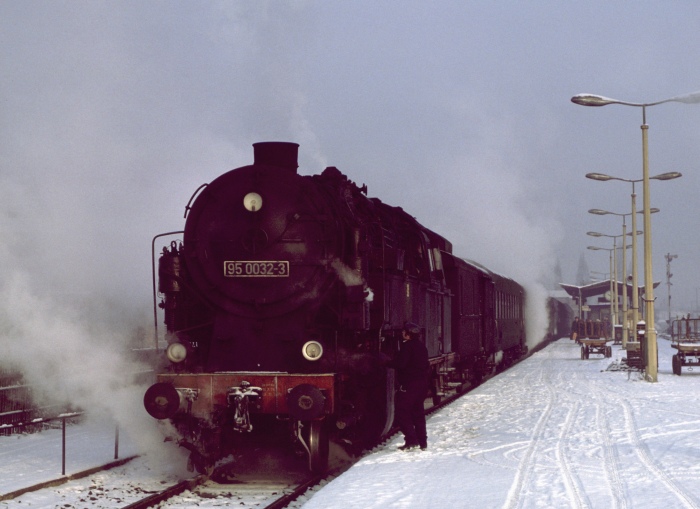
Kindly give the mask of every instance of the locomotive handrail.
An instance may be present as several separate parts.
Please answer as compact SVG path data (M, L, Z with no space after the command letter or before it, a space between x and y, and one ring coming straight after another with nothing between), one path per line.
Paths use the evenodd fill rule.
M155 262L155 243L156 239L166 236L183 234L184 230L179 231L174 231L160 234L155 236L152 240L152 277L153 299L154 326L155 330L154 340L155 344L155 350L158 351L158 336L157 313L157 298L156 285Z
M207 183L200 185L194 192L185 208L185 212L183 218L185 218L186 219L188 212L191 208L190 206L192 202L198 194L200 190L209 185L210 184Z

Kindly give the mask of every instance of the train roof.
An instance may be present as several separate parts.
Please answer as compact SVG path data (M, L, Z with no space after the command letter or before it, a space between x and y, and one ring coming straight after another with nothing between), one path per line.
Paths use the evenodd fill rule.
M408 213L401 206L393 206L383 202L379 198L373 197L369 199L380 209L404 223L423 232L430 239L431 247L436 247L448 253L452 253L452 243L446 238L421 224L415 217Z
M517 284L517 282L511 278L489 269L477 262L467 259L462 259L466 262L472 265L486 273L490 275L504 280L511 281Z
M515 285L524 291L523 287L515 280L489 269L478 262L469 259L458 257L453 255L452 258L469 266L496 282L509 285Z

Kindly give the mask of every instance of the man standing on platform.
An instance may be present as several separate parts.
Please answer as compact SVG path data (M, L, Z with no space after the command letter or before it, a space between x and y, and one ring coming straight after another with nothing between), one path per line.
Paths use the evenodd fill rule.
M577 341L579 332L580 322L579 318L577 315L571 325L570 339L574 341Z
M402 341L399 352L389 366L396 369L399 387L396 395L395 410L395 418L398 425L405 438L405 443L398 449L406 451L419 447L424 451L427 447L427 437L424 405L424 401L429 387L430 367L428 353L425 346L420 340L420 328L415 323L407 322L402 332Z

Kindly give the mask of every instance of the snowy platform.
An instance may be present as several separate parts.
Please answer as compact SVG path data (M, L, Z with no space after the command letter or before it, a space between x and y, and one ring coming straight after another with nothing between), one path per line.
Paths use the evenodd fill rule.
M348 471L305 499L303 509L441 508L446 507L507 508L635 507L640 508L700 507L700 448L696 439L700 429L700 399L687 397L700 391L700 371L685 373L682 378L671 374L671 342L659 336L659 383L644 382L640 373L607 369L620 364L626 353L614 345L612 358L595 358L581 363L578 345L565 337L496 378L491 380L428 419L429 450L404 453L395 449L403 440L398 436L387 446L362 459Z

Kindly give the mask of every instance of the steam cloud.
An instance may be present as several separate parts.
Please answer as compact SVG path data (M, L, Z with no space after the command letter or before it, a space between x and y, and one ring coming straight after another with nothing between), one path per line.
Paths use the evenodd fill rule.
M97 419L107 427L116 424L137 446L142 453L147 452L153 467L181 475L179 466L184 464L181 451L163 446L163 438L154 421L144 410L142 400L145 387L132 382L134 373L148 368L132 361L126 353L129 340L122 330L110 330L97 322L87 322L80 318L75 310L47 297L43 297L31 291L27 277L20 272L13 272L0 281L0 349L3 353L2 366L18 370L23 374L25 383L31 385L36 404L58 404L57 413L65 404L72 409L85 411L88 419Z

